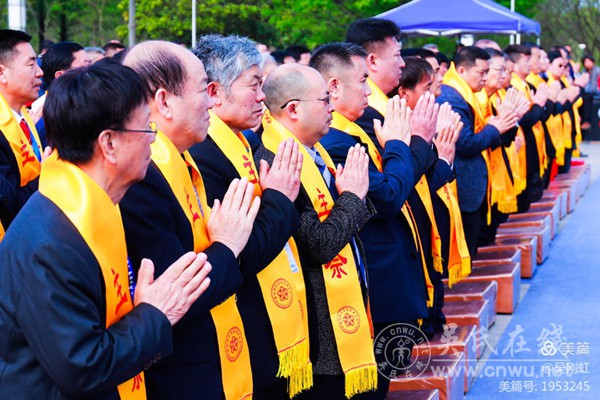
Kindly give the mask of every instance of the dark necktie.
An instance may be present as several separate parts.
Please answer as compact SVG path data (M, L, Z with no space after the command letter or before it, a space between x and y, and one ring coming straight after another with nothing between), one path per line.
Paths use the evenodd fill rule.
M334 182L333 177L331 173L328 169L323 159L320 155L318 151L315 150L315 158L314 160L327 186L334 201L339 197ZM351 238L350 242L353 252L355 259L356 264L358 267L359 277L361 281L368 288L366 276L366 268L364 264L357 244L355 239Z

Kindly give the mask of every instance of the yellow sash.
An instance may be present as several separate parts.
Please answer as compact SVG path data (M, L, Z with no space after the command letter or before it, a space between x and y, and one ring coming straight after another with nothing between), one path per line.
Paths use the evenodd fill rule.
M490 177L492 186L491 201L491 205L497 204L498 211L507 214L517 212L517 198L512 180L511 179L502 152L502 145L491 152L490 167ZM493 115L494 104L500 97L496 92L488 99L485 117L487 119Z
M302 310L306 310L306 295L305 286L296 245L294 239L290 237L286 246L276 258L263 270L257 275L271 323L279 358L279 370L277 376L289 378L289 394L291 398L301 391L310 388L312 384L312 365L309 358L308 320ZM259 183L258 171L253 160L252 150L246 139L241 133L237 135L216 115L210 111L210 125L208 134L234 166L240 177L245 177L254 184L255 195L261 196L262 192Z
M341 365L345 375L345 393L348 398L358 393L377 389L377 368L372 347L373 343L370 330L370 324L362 297L358 274L351 245L347 244L332 260L323 266L323 274L331 320ZM263 119L264 132L262 138L265 147L275 153L280 142L291 137L299 143L299 148L303 156L301 179L302 185L307 192L321 221L325 220L331 211L334 202L320 172L305 148L296 137L267 112ZM323 147L318 142L315 146L329 169L335 172L334 164Z
M450 227L450 235L448 267L449 288L460 281L471 273L471 258L464 234L462 222L461 214L456 193L449 182L436 191L436 193L444 203L449 211Z
M382 157L374 143L364 130L354 122L350 121L341 114L337 112L332 112L333 117L331 127L347 133L356 138L367 147L369 155L379 172L383 171ZM414 221L414 217L410 208L406 201L401 210L411 230L415 246L420 253L428 295L427 306L432 308L433 304L433 286L431 283L418 230ZM376 89L378 94L376 96L373 104L371 104L371 96L369 96L369 105L381 111L379 111L384 116L387 109L387 98L383 93L373 82L368 79L369 85L373 85ZM439 233L437 233L437 226L433 218L432 222L432 253L434 257L434 267L438 261L441 265L441 238L439 242L440 248L436 247L436 243L433 237L436 234L439 239ZM439 257L436 262L436 255ZM371 93L375 93L374 88ZM433 231L435 224L435 233ZM384 101L386 105L384 109ZM429 204L431 202L429 197Z
M545 141L545 137L544 130L542 125L542 121L538 121L532 128L535 139L539 162L540 177L543 176L546 169L547 163ZM533 104L527 83L519 78L518 76L513 73L513 75L510 84L526 96L530 103L530 106L533 106Z
M575 126L576 135L575 138L575 144L576 150L573 151L573 156L577 158L580 154L579 150L582 139L581 126L581 120L579 112L579 108L583 105L583 100L580 96L580 98L576 100L572 107L574 118L572 122ZM565 78L567 77L562 77L561 80L565 86L569 88L573 85ZM572 141L571 135L569 132L569 137Z
M134 307L130 294L127 263L127 254L124 230L119 209L104 190L84 172L75 165L58 159L57 153L55 152L45 161L39 183L39 191L59 207L78 230L100 265L104 281L106 304L106 328L118 321ZM146 391L143 371L117 387L121 400L137 400L146 399Z
M473 132L476 134L482 130L485 125L484 112L481 108L482 100L477 98L475 94L471 88L457 72L454 62L452 62L450 67L444 76L443 83L457 90L472 109L474 117L474 121ZM487 224L491 224L491 192L492 187L491 183L490 170L491 149L488 148L481 152L485 162L488 173L488 177L486 193L487 209ZM485 90L483 90L477 95L487 97Z
M369 78L367 78L367 83L372 92L368 99L369 106L370 106L379 112L383 116L385 117L387 109L387 104L389 99L387 94L383 93L381 89Z
M9 143L15 157L18 166L21 181L19 185L23 186L39 176L41 164L37 158L32 147L16 119L12 110L3 96L0 93L0 129ZM20 111L28 125L38 147L40 154L42 154L42 150L39 146L41 143L34 123L28 113L24 106Z
M152 153L152 159L165 178L189 221L192 229L194 241L194 252L200 252L206 249L210 244L206 223L209 217L210 209L207 204L206 195L202 178L195 163L187 151L183 153L183 158L169 138L159 130L155 142L151 145ZM250 399L252 395L252 377L249 352L242 320L237 307L235 294L219 305L210 310L216 329L222 373L222 382L226 400ZM188 167L192 170L191 177Z
M566 144L563 133L564 131L564 119L563 117L565 113L567 113L567 118L570 122L570 119L567 112L566 112L560 115L551 115L547 121L546 120L546 125L548 129L551 140L556 152L555 156L557 165L561 166L564 165L564 161ZM551 74L548 74L548 85L552 84L555 80ZM570 134L570 125L569 127L569 136Z

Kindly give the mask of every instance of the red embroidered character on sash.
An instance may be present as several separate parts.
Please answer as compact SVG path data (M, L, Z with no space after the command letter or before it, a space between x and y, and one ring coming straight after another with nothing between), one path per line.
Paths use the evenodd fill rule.
M27 163L36 161L36 158L30 153L26 143L22 140L20 140L21 144L20 151L21 149L21 155L23 159L22 164L24 167Z
M190 201L190 196L188 192L186 191L185 190L186 196L186 200L188 203L189 208L191 213L192 213L193 221L191 222L196 223L194 222L200 218L200 217L196 211L195 213L191 202Z
M115 309L115 314L118 314L120 307L127 302L127 296L125 291L123 291L122 285L118 283L119 278L119 274L115 272L115 270L111 268L111 271L114 277L113 283L113 287L118 290L117 291L117 296L119 296L120 300Z
M338 254L330 262L325 265L325 269L332 269L332 278L342 278L342 275L348 275L342 267L347 264L348 259Z
M132 386L132 390L130 391L134 392L138 390L140 390L141 386L143 383L143 379L141 374L137 374L133 379Z
M258 180L255 171L253 167L253 163L246 155L242 155L242 157L244 161L243 166L247 169L250 176L249 181L249 182L253 184L257 184Z
M321 211L318 212L318 216L320 217L329 215L330 211L327 206L328 206L328 202L325 199L325 194L322 193L318 187L317 189L316 189L319 194L318 199L322 202L320 203Z

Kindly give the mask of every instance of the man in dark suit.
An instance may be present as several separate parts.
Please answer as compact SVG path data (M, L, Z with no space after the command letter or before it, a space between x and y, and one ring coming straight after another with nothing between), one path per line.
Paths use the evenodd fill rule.
M464 232L471 256L475 256L477 249L477 242L483 214L487 215L487 206L486 195L488 187L488 172L485 160L481 152L494 149L501 145L501 135L514 126L518 117L511 111L490 118L485 126L482 117L473 95L484 87L489 68L488 63L490 56L482 49L472 46L463 48L456 56L450 69L445 76L441 95L436 99L439 104L447 102L451 105L453 110L459 114L463 123L463 127L456 146L455 168L459 203L463 220ZM461 88L466 93L461 93L457 88Z
M277 377L280 365L272 324L276 323L303 326L301 309L288 320L271 321L265 303L271 300L271 296L264 298L260 287L266 284L263 273L261 280L256 275L266 268L291 268L292 261L270 266L275 257L283 251L289 239L299 226L299 217L293 203L297 196L300 185L300 173L301 161L297 162L298 153L297 148L285 160L280 153L278 160L290 166L293 173L278 174L282 169L267 172L263 165L260 170L254 162L251 149L241 137L243 130L255 127L260 123L263 112L262 72L259 66L263 58L249 39L234 36L208 35L201 37L194 52L205 65L209 81L207 89L215 104L211 111L211 121L207 138L190 149L190 153L196 162L204 178L209 203L223 196L232 180L246 176L260 187L262 206L258 214L250 240L240 255L239 261L244 275L244 283L237 292L238 304L242 318L246 323L246 334L249 344L252 367L253 387L253 399L289 399L287 378ZM287 343L287 349L297 343Z
M367 103L372 90L367 77L370 73L365 59L369 55L357 44L329 44L317 49L310 62L327 80L335 109L333 120L333 127L322 141L336 163L343 163L348 149L358 143L366 148L370 156L369 175L369 197L378 213L360 234L364 244L370 280L370 300L372 316L376 335L390 325L396 323L408 323L416 325L416 320L427 316L425 282L421 255L414 241L412 228L401 210L413 188L425 171L435 160L435 154L428 143L435 131L427 120L433 118L434 98L429 97L429 117L424 112L426 107L419 107L415 116L415 136L411 141L408 120L400 117L400 102L397 96L389 101L391 113L381 129L375 127L372 120L368 128L364 129L363 111L370 108L372 116L377 112L379 121L383 121L382 115ZM384 398L390 381L380 374L378 398ZM398 74L394 72L382 80L387 82L397 80ZM397 46L392 40L388 46ZM429 139L424 140L419 134Z
M52 95L45 108L48 131L56 152L46 160L39 182L39 191L34 194L10 227L0 250L0 397L16 399L123 399L122 394L145 398L145 379L141 372L173 351L171 326L177 322L207 287L210 267L204 254L186 253L154 281L152 261L142 261L135 291L128 275L125 237L117 204L129 187L144 176L149 160L150 146L156 132L148 129L148 112L143 81L130 69L117 64L109 66L105 64L66 74L51 90Z
M34 124L23 105L37 99L43 73L36 62L36 54L29 42L32 37L24 32L11 30L0 30L0 155L0 241L4 233L21 208L32 194L37 190L42 148Z
M174 332L174 351L172 356L161 361L147 375L150 399L175 399L190 398L202 393L205 399L221 399L223 395L218 331L212 309L227 299L226 303L233 305L233 314L238 313L231 295L238 289L243 279L237 259L247 242L261 199L251 200L253 188L245 179L233 181L221 203L216 200L210 214L202 178L186 149L205 139L209 121L208 109L214 104L207 92L207 77L202 62L189 51L175 44L164 42L145 42L133 47L124 62L138 72L147 83L150 100L151 119L159 130L156 140L152 146L152 158L145 179L132 187L123 200L121 206L127 239L128 254L134 266L141 258L152 258L160 275L168 264L188 251L205 251L214 268L210 275L211 286ZM236 338L245 341L242 333Z
M327 85L318 72L311 68L295 64L280 66L270 74L263 87L266 95L265 103L271 113L264 121L263 143L254 155L257 160L264 159L271 162L277 141L292 135L301 145L300 151L304 154L300 194L295 202L301 221L300 228L294 236L298 247L306 284L311 351L314 374L314 387L301 395L300 399L344 399L358 393L375 389L374 381L366 378L360 380L361 390L348 392L348 371L371 371L376 378L376 370L365 307L366 301L367 276L358 233L372 216L375 211L365 199L368 187L368 158L364 150L353 147L348 153L345 169L340 166L335 170L326 152L317 142L328 132L332 109ZM332 305L351 301L356 312L349 318L368 330L341 332L338 327L344 319L341 310ZM352 353L361 354L361 365L349 364L347 355ZM339 285L337 289L331 285L332 281Z

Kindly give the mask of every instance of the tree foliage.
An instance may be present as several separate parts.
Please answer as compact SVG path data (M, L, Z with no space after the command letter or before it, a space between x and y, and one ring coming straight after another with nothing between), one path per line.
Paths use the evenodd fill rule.
M293 44L301 44L311 48L326 42L343 40L348 24L356 18L373 16L410 1L408 0L197 0L197 35L208 33L238 34L250 37L259 42L280 48ZM42 38L57 40L73 40L85 45L101 45L114 38L126 39L128 31L128 0L27 0L27 30L34 38L33 43L36 48ZM600 51L600 0L516 0L516 11L542 23L542 44L548 46L556 44L569 44L576 50L578 43L585 43L588 50L598 55ZM136 30L138 41L148 39L164 39L183 43L189 46L191 39L191 0L136 0ZM405 39L405 46L419 46L428 42L438 42L444 51L451 55L456 38L411 38ZM7 13L5 8L0 10L1 27L6 27ZM503 45L507 44L508 38L497 36L497 40ZM510 0L496 0L504 6L510 7Z

